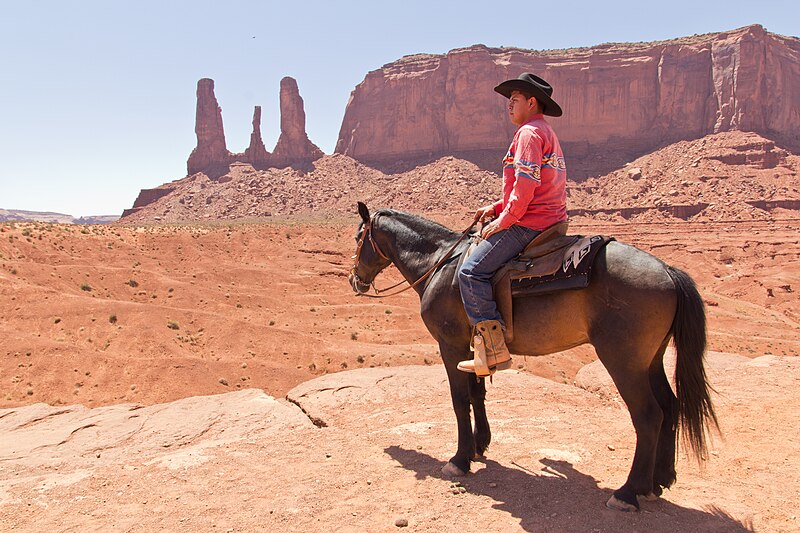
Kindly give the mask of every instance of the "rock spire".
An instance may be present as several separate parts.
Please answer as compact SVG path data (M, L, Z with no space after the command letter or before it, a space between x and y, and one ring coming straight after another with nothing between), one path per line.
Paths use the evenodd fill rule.
M253 128L251 135L249 147L244 151L244 158L256 168L266 167L269 166L271 154L265 148L261 135L261 106L255 106L254 111L252 124Z
M309 140L305 130L306 120L303 100L299 93L296 80L290 77L285 77L281 80L280 87L281 133L273 154L275 163L281 166L312 161L324 155L320 149Z
M197 89L197 98L195 131L197 138L197 146L191 153L187 162L187 169L189 174L212 169L217 170L217 167L229 164L232 154L227 150L222 119L222 110L218 103L214 93L214 80L206 78L198 80Z
M305 112L296 81L290 77L285 77L280 81L281 134L273 154L269 152L265 148L261 134L261 106L255 106L252 124L253 128L248 148L242 153L231 153L226 146L221 110L214 93L214 80L206 78L199 80L197 86L197 101L195 130L197 137L197 145L191 153L187 162L188 175L205 172L209 177L216 178L228 172L230 164L234 162L250 163L255 167L261 169L272 167L299 166L304 167L325 154L309 140L305 130Z

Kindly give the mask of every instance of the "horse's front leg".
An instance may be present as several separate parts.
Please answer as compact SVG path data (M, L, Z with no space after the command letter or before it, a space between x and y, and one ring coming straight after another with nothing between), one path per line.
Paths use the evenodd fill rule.
M471 402L470 393L471 388L470 380L475 380L475 376L457 370L457 363L465 357L463 350L456 350L445 346L440 343L440 349L447 373L453 407L456 416L458 432L458 448L456 453L442 469L443 474L450 476L463 476L470 472L470 464L476 453L476 444L473 435L470 414L470 406ZM485 420L485 412L482 408L484 422ZM486 427L488 431L488 421Z
M491 433L485 407L485 399L486 393L485 378L476 379L471 375L468 376L472 378L468 380L475 425L473 435L474 438L475 454L474 458L477 459L483 456L491 441Z

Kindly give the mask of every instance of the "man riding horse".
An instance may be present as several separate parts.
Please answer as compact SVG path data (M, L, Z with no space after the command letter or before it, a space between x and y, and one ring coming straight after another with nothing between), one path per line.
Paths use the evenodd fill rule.
M470 256L463 263L457 275L463 302L470 324L476 329L474 339L475 359L458 363L458 369L484 377L511 366L511 357L504 338L505 325L493 297L492 276L508 261L514 258L543 230L553 225L567 220L566 201L566 169L563 155L557 136L543 115L562 116L562 109L552 98L553 89L545 80L530 73L524 73L517 78L500 83L494 90L509 99L508 110L511 121L518 127L503 162L503 194L501 200L476 210L475 221L493 220L483 228L481 241Z
M353 266L348 279L355 293L366 295L379 272L394 263L409 287L419 293L421 319L438 344L447 375L458 431L457 451L441 470L445 476L467 476L471 462L485 453L492 439L486 408L486 379L479 379L511 364L502 329L504 324L494 302L490 281L495 270L525 247L540 230L559 223L541 234L543 239L563 225L566 217L564 186L565 168L558 142L542 115L561 115L548 83L528 73L499 85L495 90L508 97L511 120L519 126L505 162L503 200L478 210L475 220L498 215L486 228L476 254L465 260L454 284L458 263L448 259L466 254L469 228L460 234L441 225L412 214L382 208L372 215L364 203L357 204L361 218ZM593 256L591 276L581 288L513 296L513 317L507 325L515 332L509 346L517 354L536 357L591 343L629 410L637 439L631 467L625 483L611 494L606 506L623 511L639 510L639 498L653 500L676 481L675 463L679 429L694 455L704 458L707 451L706 432L718 424L705 371L706 321L703 299L690 275L646 252L612 239ZM675 349L674 393L664 369L664 356L671 341ZM475 361L465 361L473 344ZM475 372L478 380L464 372Z

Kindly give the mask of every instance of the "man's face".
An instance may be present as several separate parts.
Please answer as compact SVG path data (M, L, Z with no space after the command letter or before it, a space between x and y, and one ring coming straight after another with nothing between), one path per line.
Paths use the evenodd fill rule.
M510 118L513 124L520 126L528 122L535 113L536 105L536 100L534 96L528 99L519 91L513 91L508 102L508 109Z

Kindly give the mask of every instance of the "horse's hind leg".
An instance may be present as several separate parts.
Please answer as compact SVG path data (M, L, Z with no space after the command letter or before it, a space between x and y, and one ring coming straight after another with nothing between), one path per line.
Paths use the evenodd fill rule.
M491 441L491 433L485 407L485 400L486 390L484 378L478 379L469 379L469 385L470 397L473 410L474 422L474 429L473 434L475 450L475 459L483 456Z
M617 350L612 358L598 350L598 355L608 370L629 410L637 438L632 466L626 483L616 491L606 505L619 510L630 511L639 510L637 495L649 495L653 489L653 477L659 432L663 417L662 410L651 388L648 373L648 368L643 365L639 369L634 366L637 359L642 359L635 352L626 350Z
M676 479L675 461L676 457L676 434L678 419L677 399L671 388L664 370L663 361L663 356L669 341L667 337L649 368L650 385L663 413L663 419L659 433L654 472L654 479L653 492L654 496L660 496L663 488L669 488Z

